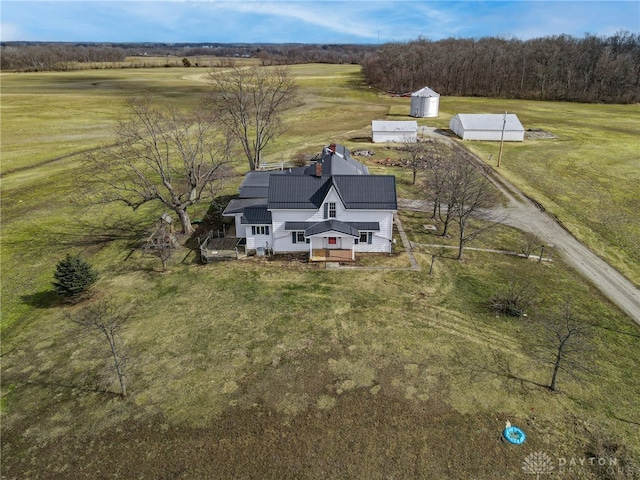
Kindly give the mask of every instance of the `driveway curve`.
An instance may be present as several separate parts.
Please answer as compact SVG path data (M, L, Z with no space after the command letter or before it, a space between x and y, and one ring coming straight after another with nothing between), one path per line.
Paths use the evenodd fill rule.
M508 204L487 213L490 218L500 218L502 223L530 233L534 234L549 246L553 246L554 250L562 255L563 259L590 281L605 295L640 326L640 290L631 282L577 239L539 206L501 176L494 169L487 173L489 178L508 200ZM398 206L411 209L422 203L422 208L415 208L431 211L423 202L400 200ZM476 158L486 172L486 165Z

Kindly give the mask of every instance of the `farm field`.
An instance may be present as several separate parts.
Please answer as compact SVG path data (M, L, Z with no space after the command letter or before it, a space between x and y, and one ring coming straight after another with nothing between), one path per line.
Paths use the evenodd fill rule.
M180 105L193 105L207 89L202 69L160 68L1 75L2 271L2 478L257 478L380 478L481 479L532 478L521 469L526 456L543 451L553 459L601 458L616 465L592 465L562 472L562 478L640 478L640 436L637 400L640 396L640 330L558 257L546 264L511 256L468 251L462 264L445 255L438 257L432 276L427 271L436 248L419 247L415 253L422 270L330 270L288 259L256 259L201 265L186 246L173 256L168 273L160 273L158 260L143 256L138 246L163 210L152 204L134 213L119 206L91 206L83 203L77 173L84 168L79 154L111 139L111 127L128 97L144 94ZM442 97L439 119L419 119L420 124L444 128L456 112L517 112L526 128L547 130L558 138L505 146L501 173L559 217L573 232L639 284L637 190L640 174L637 165L638 106L582 105ZM315 153L330 141L377 151L367 162L375 173L395 173L402 198L420 198L408 170L381 166L375 161L398 153L367 141L371 119L406 119L409 99L388 97L363 86L358 66L304 65L292 67L301 87L301 101L286 120L290 128L268 151L265 161L287 160L302 152ZM576 314L594 328L591 353L583 361L591 367L576 379L561 373L559 395L546 390L551 368L540 363L536 320L498 317L486 306L491 296L517 280L537 285L540 308L558 308L570 297ZM119 399L101 338L80 332L64 315L79 308L60 304L51 285L54 266L67 252L82 254L100 273L96 296L117 300L132 311L122 338L128 355L128 398ZM523 234L501 225L470 246L515 251L522 249ZM432 221L423 212L399 212L410 240L423 245L442 241L423 228ZM393 257L368 257L362 265L404 267L410 265L400 242ZM525 429L529 440L520 447L499 440L506 420ZM490 164L497 154L497 144L466 144ZM240 159L225 193L234 194L246 168ZM190 214L202 219L209 206L201 205Z

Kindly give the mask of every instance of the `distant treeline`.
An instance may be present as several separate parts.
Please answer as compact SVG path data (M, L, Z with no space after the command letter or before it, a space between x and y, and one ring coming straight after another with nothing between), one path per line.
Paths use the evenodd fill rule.
M382 45L248 44L74 43L5 42L1 44L0 68L5 71L36 71L81 69L83 64L102 63L121 68L127 56L146 57L167 57L166 66L182 66L183 62L169 61L169 56L186 58L197 56L258 58L263 65L308 63L361 64L367 83L381 90L399 93L406 93L427 86L444 95L495 97L600 103L640 103L640 34L621 32L610 37L586 36L579 38L564 35L526 40L497 38L428 40L422 38L406 43L391 43ZM128 66L147 66L145 62L135 62Z
M212 56L223 58L238 57L259 59L263 65L307 63L359 64L367 53L375 51L376 46L358 45L345 45L279 44L174 44L152 43L108 43L104 44L86 43L4 42L1 47L0 68L5 71L51 71L70 70L82 68L82 64L103 63L117 63L114 67L122 67L126 57L175 57ZM166 66L183 65L179 62L167 60ZM155 66L142 62L134 62L131 66Z
M496 38L429 40L420 38L412 42L385 44L362 60L363 72L368 83L382 90L402 93L414 91L425 86L445 95L493 97L585 102L592 103L640 103L640 35L621 32L608 38L589 35L579 38L564 35L526 40Z
M61 43L24 44L20 43L2 43L0 59L0 69L4 71L49 71L73 69L73 64L78 63L109 62L123 62L127 55L125 49L108 45L81 45Z

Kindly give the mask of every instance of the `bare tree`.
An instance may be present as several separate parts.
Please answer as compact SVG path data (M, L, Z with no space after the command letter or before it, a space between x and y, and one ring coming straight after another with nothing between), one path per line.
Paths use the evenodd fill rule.
M488 229L496 226L499 222L491 222L482 227L473 229L469 229L469 218L480 210L489 208L495 205L497 198L495 187L491 183L477 167L470 162L458 157L458 161L448 184L450 189L449 194L452 200L453 207L452 211L453 217L459 228L458 254L457 259L462 261L465 244Z
M425 161L421 164L425 171L425 177L423 181L423 186L427 197L433 204L432 219L439 217L445 224L443 236L447 234L448 220L446 213L448 210L445 204L445 217L443 217L443 212L442 205L445 188L445 182L452 168L452 160L453 152L444 142L432 140L430 140L424 144L428 150Z
M126 364L126 356L122 354L121 343L119 336L123 328L129 313L124 311L117 305L103 299L85 307L74 315L67 313L67 316L75 323L85 329L91 331L97 331L103 335L107 341L113 361L114 368L119 382L121 396L125 398L127 394L126 381L126 376L124 371Z
M403 145L402 149L407 153L406 163L412 170L412 186L416 183L417 172L424 169L427 160L428 146L427 142L413 141L409 138L405 138L403 141Z
M162 271L166 273L166 265L177 247L177 242L172 224L172 220L170 216L166 214L163 214L157 223L156 228L145 243L144 252L150 254L159 258L162 264Z
M97 184L98 202L121 202L135 210L142 205L152 201L158 201L176 213L180 220L183 234L191 234L193 230L187 208L205 199L215 196L217 184L226 174L225 166L229 161L231 146L230 138L218 130L211 118L196 114L187 116L173 107L154 107L147 97L130 100L128 117L118 122L115 128L116 144L88 153L85 157L90 167L90 176L86 180Z
M588 34L581 38L562 35L525 40L489 37L478 39L463 38L432 41L422 38L406 43L391 43L380 46L360 61L366 82L386 91L405 92L419 86L427 85L444 95L500 97L590 102L632 103L640 98L640 34L621 31L610 37L599 37Z
M557 385L558 375L561 370L571 375L581 371L587 370L584 356L591 350L590 337L591 327L579 321L574 315L570 301L566 301L559 313L552 313L542 318L540 325L543 330L541 349L544 362L550 364L552 368L551 378L548 387L551 391L557 391Z
M468 230L468 221L470 217L481 209L493 206L497 198L495 189L491 183L466 151L460 148L452 149L440 142L434 142L430 146L430 152L424 164L426 171L426 177L424 183L425 191L429 199L433 201L433 216L438 218L443 224L443 230L440 236L447 236L452 222L459 223L459 246L458 259L462 259L464 245L470 240L494 225L490 223L481 229Z
M296 99L297 87L289 69L285 67L235 67L223 72L210 72L208 78L215 91L209 98L207 105L226 127L233 137L239 141L248 161L250 170L255 170L260 167L262 151L283 131L282 113L291 106Z
M528 260L536 247L540 247L542 243L534 234L528 232L524 232L522 236L522 253Z

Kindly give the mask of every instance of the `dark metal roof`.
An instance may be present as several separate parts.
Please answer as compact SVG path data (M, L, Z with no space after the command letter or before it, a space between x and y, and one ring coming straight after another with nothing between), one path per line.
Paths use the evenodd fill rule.
M245 199L258 198L266 198L268 195L268 186L264 187L246 186L240 188L239 194L239 198Z
M270 179L268 201L268 207L272 209L319 209L325 197L331 186L331 179L309 176L295 176L272 176Z
M266 209L266 207L246 207L244 211L243 215L241 219L241 224L262 225L270 225L272 222L272 217L271 212Z
M297 169L289 169L287 170L261 171L251 171L246 174L239 188L239 198L265 198L268 196L269 180L272 175L283 175L294 174L293 170L299 170ZM300 170L298 174L302 174Z
M331 186L335 186L338 194L347 209L364 209L397 210L395 176L349 175L336 175L328 179L308 176L277 176L271 178L270 183L268 201L268 209L319 209Z
M343 222L361 231L380 231L380 226L379 222ZM311 227L315 225L320 222L285 222L284 230L289 231L304 231Z
M242 198L240 199L232 199L229 203L221 215L226 216L232 216L238 213L242 213L246 207L262 207L266 209L267 205L267 198Z
M338 193L347 209L368 209L391 210L397 210L397 202L396 193L395 176L386 175L384 176L373 175L359 176L347 175L345 176L339 175L332 177Z
M330 219L315 224L305 230L305 236L311 236L333 231L355 237L359 237L359 233L357 229L346 223L335 219Z
M245 209L260 206L263 210L270 209L307 209L316 210L320 208L332 186L335 188L344 205L348 209L397 210L395 176L386 176L370 175L366 166L352 159L348 149L340 145L333 145L323 148L322 158L309 166L276 171L254 171L247 173L241 185L239 198L230 202L223 214L228 216L241 212ZM267 213L246 212L241 222L257 224L266 223ZM321 176L316 176L316 165L322 165ZM261 221L254 222L255 218Z
M344 222L360 231L380 231L380 226L379 222Z
M316 177L317 171L317 164L321 165L321 176L326 177L334 175L369 175L368 168L363 164L353 159L350 155L350 151L343 145L333 144L324 148L321 159L305 168L305 174Z

